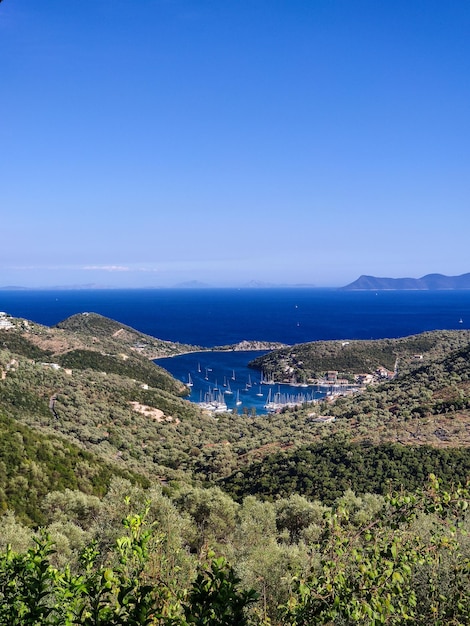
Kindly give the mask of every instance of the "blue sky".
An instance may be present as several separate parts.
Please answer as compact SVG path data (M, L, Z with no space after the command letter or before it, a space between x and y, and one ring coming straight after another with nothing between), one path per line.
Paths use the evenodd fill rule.
M0 285L42 286L92 283L109 286L168 286L195 279L216 286L240 285L252 280L274 283L309 283L320 287L345 285L363 274L418 277L434 271L453 276L470 271L468 238L470 231L470 0L232 0L4 0L0 5L0 229Z

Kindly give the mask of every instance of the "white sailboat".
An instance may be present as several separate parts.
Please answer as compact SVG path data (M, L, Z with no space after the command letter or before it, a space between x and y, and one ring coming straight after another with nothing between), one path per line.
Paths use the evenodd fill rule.
M236 404L237 406L242 404L242 401L240 399L239 390L237 390L236 400Z
M209 388L209 391L205 395L204 402L200 403L200 407L213 413L218 413L227 412L228 408L224 400L222 392L215 394L213 389Z
M271 398L272 392L271 394L271 389L269 389L267 400L265 405L263 406L266 408L270 408L271 402L272 402Z
M190 372L188 375L188 381L187 386L192 388L193 384L192 378Z
M233 394L232 390L231 390L229 381L227 380L226 386L228 387L224 390L225 395L226 394L230 394L229 395Z

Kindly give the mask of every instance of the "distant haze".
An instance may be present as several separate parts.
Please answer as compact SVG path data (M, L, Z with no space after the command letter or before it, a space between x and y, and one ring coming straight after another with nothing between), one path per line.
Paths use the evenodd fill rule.
M431 274L418 278L391 278L363 275L349 284L338 288L342 290L402 290L449 290L470 289L470 272L459 276L445 276L441 274ZM267 283L253 280L242 284L231 286L242 289L261 289L280 288L307 289L318 288L315 284L295 283ZM121 288L117 286L94 284L84 284L82 285L43 285L35 289L78 290L101 290ZM210 289L227 287L227 285L213 285L194 280L167 286L160 286L146 287L152 289L157 288L194 289ZM13 286L0 286L0 290L9 291L34 289L23 286Z

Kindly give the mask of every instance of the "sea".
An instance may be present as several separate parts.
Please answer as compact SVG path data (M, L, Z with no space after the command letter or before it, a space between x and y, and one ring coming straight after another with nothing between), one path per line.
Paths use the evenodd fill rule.
M281 342L291 345L310 341L394 338L440 329L468 329L470 325L470 290L410 291L352 291L336 289L293 288L235 289L128 289L0 290L0 311L46 325L51 326L76 313L96 312L156 338L200 346L202 351L155 361L178 379L190 385L190 401L199 402L206 400L209 393L224 398L228 408L239 411L265 413L269 392L280 394L288 401L304 393L306 400L319 399L326 393L318 388L301 389L284 385L272 389L270 385L261 384L260 373L247 367L249 362L264 351L246 352L237 351L217 352L210 348L237 343L244 340ZM236 404L237 391L240 404Z

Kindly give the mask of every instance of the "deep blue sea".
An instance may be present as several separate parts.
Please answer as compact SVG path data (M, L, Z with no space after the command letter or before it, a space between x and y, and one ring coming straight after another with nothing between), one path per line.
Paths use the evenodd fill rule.
M470 290L442 291L345 291L333 289L180 289L86 290L49 290L0 291L0 311L50 326L78 312L95 312L116 320L157 338L208 347L236 343L243 340L277 341L292 344L316 340L394 338L436 329L462 329L470 327ZM202 352L158 361L176 377L186 382L190 373L194 382L191 399L199 401L208 388L222 387L225 377L230 379L235 393L238 387L245 407L261 410L266 400L267 386L263 386L264 397L256 396L260 391L254 372L245 367L256 354L233 352L226 353ZM228 405L234 402L234 395L224 394ZM252 387L246 387L249 374L252 378ZM235 369L235 381L229 378ZM210 371L207 381L205 367Z
M238 342L244 339L279 341L291 344L322 339L350 339L393 338L435 329L454 329L470 327L470 290L448 291L344 291L332 289L291 289L178 289L7 291L0 291L0 309L16 317L21 317L47 325L53 325L73 314L86 311L99 313L133 327L140 331L159 338L208 347Z

